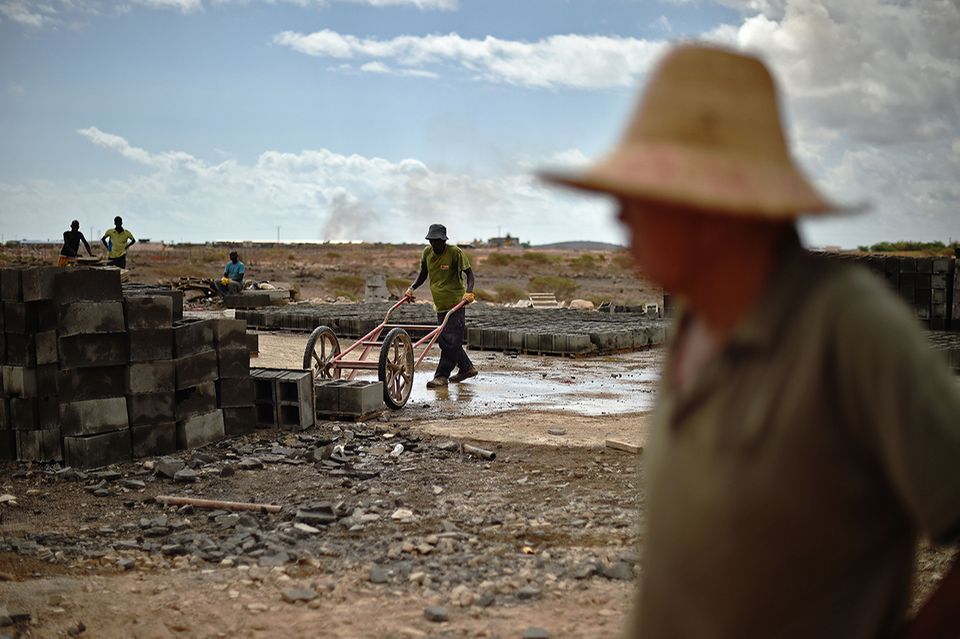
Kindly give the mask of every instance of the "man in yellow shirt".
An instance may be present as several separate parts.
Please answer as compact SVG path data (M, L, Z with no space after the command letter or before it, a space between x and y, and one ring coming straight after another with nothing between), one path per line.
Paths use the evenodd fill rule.
M109 264L122 268L126 268L126 254L129 247L136 243L134 236L129 230L123 228L121 216L114 217L115 228L107 230L100 240L108 251L108 260ZM107 243L109 238L110 244Z
M446 226L439 224L432 224L425 238L431 243L424 250L421 257L421 269L417 279L407 290L405 295L412 298L414 289L418 288L429 276L431 292L439 324L443 322L449 311L463 299L469 303L473 301L474 276L468 256L459 247L447 245ZM447 317L447 323L438 340L441 350L441 357L434 378L427 382L427 388L444 388L450 382L460 382L477 375L477 371L463 348L465 329L465 308L461 307ZM458 375L449 376L455 367L459 369ZM464 287L463 276L467 277Z
M619 203L619 218L630 234L631 252L646 277L681 299L644 460L645 494L644 561L631 637L646 639L738 639L749 637L788 639L863 639L960 637L960 571L955 563L916 618L905 629L918 538L956 545L960 530L960 394L944 360L930 348L909 309L867 270L819 258L802 250L795 227L800 216L844 211L818 193L793 162L784 138L773 80L760 59L717 47L689 44L673 48L650 79L643 99L619 146L589 170L576 174L547 174L548 179L581 189L611 194ZM710 254L707 268L698 257Z

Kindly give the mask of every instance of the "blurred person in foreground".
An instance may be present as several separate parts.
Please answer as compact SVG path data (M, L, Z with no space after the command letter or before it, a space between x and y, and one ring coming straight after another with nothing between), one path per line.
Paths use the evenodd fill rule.
M79 249L82 242L86 250L88 255L92 257L92 252L89 244L84 235L80 230L80 224L78 220L72 220L69 231L64 231L63 236L63 243L58 258L58 267L64 267L75 261L79 254Z
M802 250L795 227L798 216L843 211L816 192L792 161L783 135L772 77L758 59L717 48L689 44L672 49L654 74L618 148L582 174L544 173L546 180L617 197L620 220L631 234L631 253L646 276L680 299L683 308L676 321L645 459L646 507L642 579L630 636L647 639L960 637L960 571L954 566L911 624L906 620L919 535L942 544L954 544L960 531L960 391L940 355L933 352L905 305L866 270L815 257ZM709 254L708 268L697 257Z
M448 245L446 227L441 224L431 224L425 237L431 244L422 251L419 276L405 292L404 296L413 299L415 290L429 278L431 293L437 315L437 325L447 322L438 339L441 352L440 360L433 379L429 380L426 385L430 389L446 387L449 382L457 383L476 376L478 372L463 348L465 332L465 306L453 311L451 310L462 300L469 304L475 300L473 292L475 281L469 258L459 247ZM456 367L458 374L450 375Z
M216 289L222 297L231 294L236 294L241 292L243 285L243 281L245 274L245 266L243 262L239 260L239 255L237 251L231 251L229 254L229 260L220 279L214 282Z

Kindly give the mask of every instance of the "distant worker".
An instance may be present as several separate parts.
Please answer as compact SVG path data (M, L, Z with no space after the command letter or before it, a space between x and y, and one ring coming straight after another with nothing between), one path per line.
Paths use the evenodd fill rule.
M239 293L242 289L243 280L245 272L245 267L244 263L240 261L237 251L230 251L229 256L230 261L226 265L221 279L215 282L215 287L221 296Z
M134 236L129 230L123 228L121 216L114 217L115 228L107 230L102 237L101 241L108 252L108 261L110 265L125 269L126 267L126 254L129 247L136 243ZM108 238L110 242L108 245Z
M960 637L960 569L943 567L940 585L912 621L908 620L918 538L955 545L960 537L960 389L940 355L932 350L907 306L865 269L820 258L803 250L796 229L799 217L845 210L820 195L791 159L782 128L773 79L759 58L712 46L687 44L672 49L649 79L643 99L619 146L584 173L548 174L553 181L615 196L633 255L645 276L683 301L674 325L644 458L645 496L643 567L631 637L647 639L741 638L908 639Z
M88 255L92 256L91 248L80 229L79 221L73 220L70 226L70 230L63 232L63 244L58 259L58 267L66 267L70 262L78 257L80 244L82 243L86 249Z
M474 276L468 257L459 247L447 245L446 226L439 224L431 224L425 237L431 244L422 252L420 272L416 280L405 292L405 297L414 298L414 292L429 276L431 292L439 324L447 317L447 323L438 340L441 351L441 357L434 378L426 383L427 388L438 388L447 386L449 382L459 382L478 375L477 371L463 348L465 332L465 306L447 316L450 310L464 299L468 304L474 302ZM458 374L450 376L455 367L459 370ZM467 276L465 287L461 274Z

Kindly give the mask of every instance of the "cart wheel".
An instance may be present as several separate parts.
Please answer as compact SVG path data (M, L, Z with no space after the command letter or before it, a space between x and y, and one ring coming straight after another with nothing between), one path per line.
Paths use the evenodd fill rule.
M341 375L341 369L333 365L334 358L341 353L341 349L337 337L331 328L324 326L319 326L311 333L306 345L303 361L303 368L312 372L314 380L331 379L339 379Z
M378 373L379 380L383 383L383 390L384 400L387 406L394 410L402 408L406 403L411 392L414 373L414 352L410 336L403 328L393 328L385 337L379 358Z

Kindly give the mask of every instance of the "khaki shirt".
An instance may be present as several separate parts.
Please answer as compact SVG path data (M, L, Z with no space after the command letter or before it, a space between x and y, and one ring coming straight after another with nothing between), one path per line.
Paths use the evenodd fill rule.
M761 302L684 393L675 393L669 386L671 361L664 376L645 465L647 487L643 574L633 636L648 639L717 638L876 638L893 636L907 609L918 532L945 542L960 530L960 391L940 355L933 352L905 306L867 271L808 255L794 241L782 259Z

